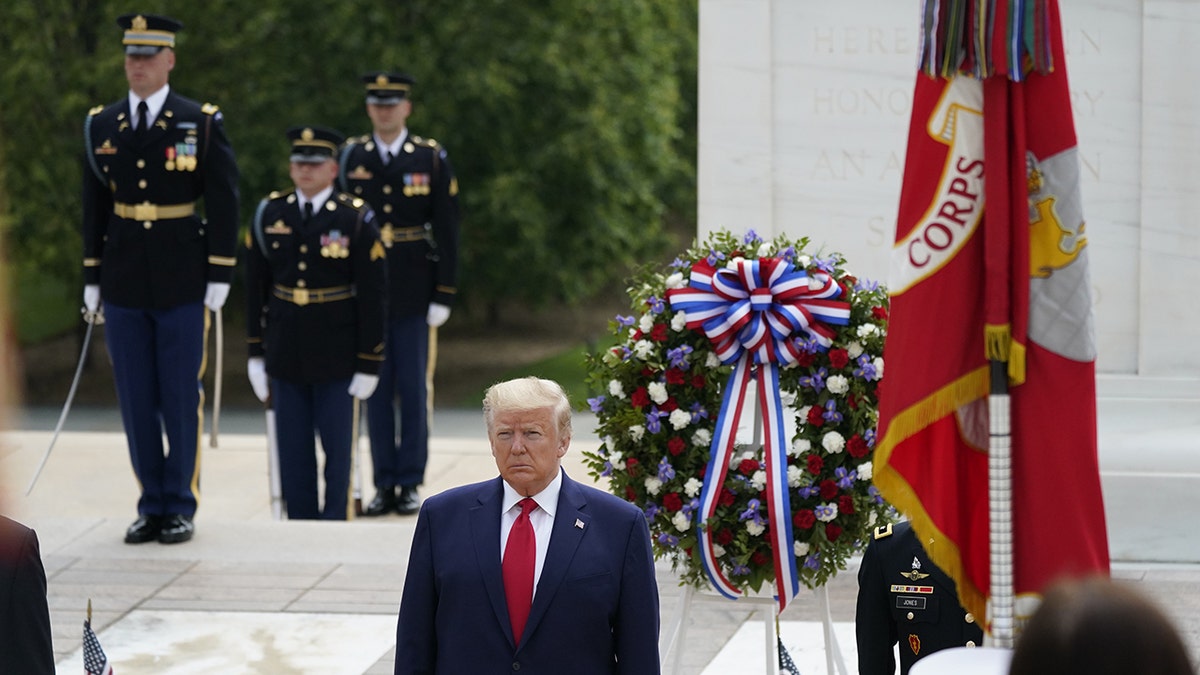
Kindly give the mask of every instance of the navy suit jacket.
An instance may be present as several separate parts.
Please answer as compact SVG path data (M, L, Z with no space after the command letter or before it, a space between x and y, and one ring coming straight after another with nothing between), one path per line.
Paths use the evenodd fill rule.
M399 613L395 667L396 675L442 674L451 675L519 672L523 675L653 675L660 672L658 651L659 605L649 531L642 511L617 497L571 480L564 474L548 550L521 644L515 648L501 576L500 525L503 490L500 478L452 489L426 499L420 510Z

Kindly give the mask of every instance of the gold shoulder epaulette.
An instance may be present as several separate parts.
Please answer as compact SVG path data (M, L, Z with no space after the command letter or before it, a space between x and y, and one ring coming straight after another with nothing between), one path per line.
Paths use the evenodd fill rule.
M293 190L279 190L273 191L268 195L267 200L274 200L288 196L295 192L294 188Z
M889 523L887 525L875 528L874 535L874 539L877 540L891 536L893 533L893 524Z
M357 209L361 209L365 203L361 198L358 198L343 192L339 192L337 196L339 202L352 206Z
M93 116L98 114L104 110L105 106L103 105L97 105L89 110L88 115Z
M213 115L219 111L219 106L209 103L202 104L201 110L204 114Z

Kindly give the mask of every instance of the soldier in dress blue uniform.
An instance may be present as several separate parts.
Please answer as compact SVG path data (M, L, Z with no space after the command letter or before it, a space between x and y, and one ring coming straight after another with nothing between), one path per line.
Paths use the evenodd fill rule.
M375 211L388 258L389 286L389 321L386 359L377 393L368 401L368 427L377 493L364 512L372 517L395 511L401 514L415 513L419 507L418 486L423 483L428 453L428 426L433 368L436 358L436 328L447 320L456 292L459 217L457 182L445 150L435 140L412 135L405 124L411 111L410 90L415 81L405 74L376 72L364 76L367 112L373 124L373 133L351 140L341 152L339 181L343 190L365 200ZM396 422L396 400L399 404L399 437Z
M270 397L275 410L282 494L289 519L347 519L352 460L353 408L373 393L383 361L387 285L385 252L370 208L360 199L333 190L337 171L336 152L343 139L337 131L315 127L295 127L286 132L292 144L290 171L295 190L270 194L258 207L247 242L247 326L249 349L248 373L256 395L264 402ZM319 504L314 430L319 433L325 456L323 505Z
M982 644L983 633L974 616L963 609L959 603L954 581L931 562L907 521L877 528L864 554L858 576L859 586L856 613L856 632L859 673L863 675L889 675L895 673L894 647L899 641L900 673L906 675L917 660L939 650L960 646L974 647Z
M126 530L126 543L187 541L192 538L199 491L199 430L202 425L202 378L208 311L219 312L227 297L235 263L238 211L238 169L216 105L196 103L173 92L167 80L175 64L175 38L182 24L168 17L130 14L117 19L124 31L125 69L130 89L127 98L89 111L84 127L86 159L83 174L84 304L89 320L103 310L108 348L133 467L141 488L137 520ZM204 219L197 214L197 200L203 197ZM163 433L170 451L163 452Z

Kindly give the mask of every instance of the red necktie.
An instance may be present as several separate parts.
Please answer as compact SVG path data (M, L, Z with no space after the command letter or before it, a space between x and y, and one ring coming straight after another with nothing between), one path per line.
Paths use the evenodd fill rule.
M509 615L515 642L519 644L529 614L534 588L534 577L536 554L536 541L529 514L538 505L532 498L524 498L519 503L522 509L509 534L502 563L502 572Z

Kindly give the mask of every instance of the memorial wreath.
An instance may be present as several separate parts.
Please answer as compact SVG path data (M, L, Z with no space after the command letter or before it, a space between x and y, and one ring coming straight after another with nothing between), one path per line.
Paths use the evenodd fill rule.
M584 454L591 475L606 478L611 491L644 509L657 558L669 558L683 583L697 588L711 587L731 599L772 581L781 612L803 583L813 589L827 582L865 543L873 526L888 510L870 480L888 303L886 289L848 274L842 255L809 255L807 239L764 241L751 230L741 239L720 230L680 255L666 268L650 266L636 273L628 290L634 312L610 322L617 344L587 356L588 382L597 395L587 401L598 418L599 449ZM739 425L755 424L754 442L738 441ZM785 413L794 416L795 435L787 439Z

